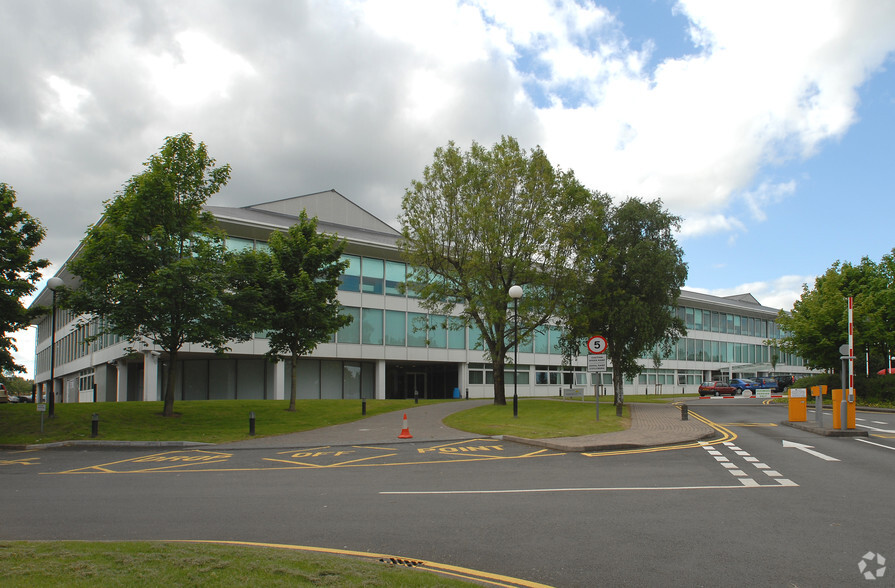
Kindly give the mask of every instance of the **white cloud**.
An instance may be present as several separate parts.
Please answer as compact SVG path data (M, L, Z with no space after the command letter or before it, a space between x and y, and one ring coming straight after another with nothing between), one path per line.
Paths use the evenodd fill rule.
M764 306L791 311L794 303L801 297L803 284L813 284L816 276L787 275L768 281L744 283L733 287L713 289L685 286L687 290L723 297L746 293L750 293Z

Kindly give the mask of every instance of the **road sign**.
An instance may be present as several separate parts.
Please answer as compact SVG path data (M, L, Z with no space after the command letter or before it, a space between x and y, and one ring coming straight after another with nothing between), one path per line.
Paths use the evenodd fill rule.
M591 373L602 372L607 370L607 358L605 354L592 354L587 357L587 371Z
M597 335L590 338L587 343L588 351L592 354L603 354L606 350L608 346L606 338L602 336Z
M38 403L36 406L38 412L45 412L46 410L46 404L44 403Z

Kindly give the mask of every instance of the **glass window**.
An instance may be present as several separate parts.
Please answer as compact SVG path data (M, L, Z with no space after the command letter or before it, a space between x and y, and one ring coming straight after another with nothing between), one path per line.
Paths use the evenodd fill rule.
M447 331L445 324L447 317L439 315L429 315L428 334L428 341L429 347L442 349L446 347L447 335Z
M685 311L685 322L687 330L694 329L695 322L694 313L694 309L686 306Z
M426 347L426 337L427 315L420 313L407 313L407 345L411 347Z
M720 331L720 313L716 312L711 312L711 317L712 325L711 330L716 333Z
M479 329L476 325L470 324L468 327L468 350L484 350L484 344L481 338L481 333Z
M468 376L469 384L472 385L479 384L483 384L484 375L483 371L474 371L470 370Z
M252 239L248 239L236 237L226 237L225 246L227 251L235 252L250 251L254 249L254 243Z
M406 266L403 262L389 261L385 261L385 294L399 296L403 295L400 289L401 285L406 281Z
M364 257L362 261L362 289L363 293L378 294L383 294L384 270L384 261L381 259L376 259Z
M352 322L338 331L337 340L340 343L360 343L360 309L355 307L342 307L341 314L354 317Z
M449 317L449 323L450 327L448 331L448 347L451 349L465 349L466 342L465 340L466 330L462 319L458 317Z
M542 326L535 331L534 344L535 353L548 353L548 341L547 328L546 326Z
M379 345L383 344L383 311L379 309L364 308L362 311L363 320L362 329L362 342L365 344L372 344Z
M342 261L348 261L349 263L341 277L341 283L339 287L340 290L358 292L360 291L360 284L361 268L360 257L352 255L343 255L341 258Z
M703 330L703 313L701 309L694 309L694 330Z
M550 332L550 341L551 349L550 353L555 354L561 354L560 340L562 332L558 327L551 326L549 330Z
M385 315L385 343L389 345L404 346L406 343L406 316L404 312L388 310Z

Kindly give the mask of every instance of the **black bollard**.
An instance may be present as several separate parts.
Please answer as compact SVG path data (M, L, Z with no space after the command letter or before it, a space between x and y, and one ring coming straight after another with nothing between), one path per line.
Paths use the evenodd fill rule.
M251 410L249 417L249 433L252 437L253 436L255 435L255 419L256 421L255 413Z
M465 394L467 401L469 398L469 391L468 386L465 390Z
M681 407L681 420L684 421L688 420L688 407L686 404L682 404Z
M95 438L98 434L98 430L99 416L97 413L93 413L92 415L91 432L91 436Z
M362 399L362 416L365 416L367 411L367 409L366 398Z
M415 404L418 404L419 400L419 395L418 390L414 390L414 398Z

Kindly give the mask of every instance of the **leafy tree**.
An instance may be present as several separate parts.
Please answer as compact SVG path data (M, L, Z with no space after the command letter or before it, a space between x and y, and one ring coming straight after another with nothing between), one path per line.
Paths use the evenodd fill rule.
M196 144L189 133L167 138L159 153L145 161L145 171L131 178L117 197L106 203L103 218L90 228L69 268L80 280L77 289L63 291L63 304L78 311L102 318L100 330L118 335L133 342L148 340L163 350L168 360L167 380L164 391L164 416L173 416L175 369L179 350L187 342L205 344L223 353L227 341L245 339L251 336L246 323L227 301L229 295L223 232L219 231L211 214L201 208L229 180L229 164L217 168L204 143Z
M576 228L576 265L582 278L575 282L575 291L566 298L561 314L565 328L564 346L578 350L582 339L598 334L606 337L608 344L607 352L612 365L616 403L623 403L623 380L637 376L643 368L636 360L654 347L666 357L680 336L686 333L683 321L675 315L674 309L687 275L683 254L674 237L673 230L679 227L680 219L663 210L661 201L645 202L631 197L616 207L610 206L605 215L593 214L585 216Z
M269 351L267 356L274 359L287 352L291 358L291 390L289 410L295 411L297 385L298 359L314 350L319 343L328 341L332 334L351 322L352 317L340 313L341 305L336 299L340 278L349 262L339 260L346 243L336 236L317 232L317 218L308 218L306 212L302 210L298 223L289 228L285 233L275 232L270 236L268 252L257 252L240 262L254 267L247 275L254 275L260 305L256 306L268 330Z
M40 272L50 264L46 259L33 260L34 250L42 240L45 234L45 230L38 221L16 205L16 192L12 187L0 182L0 372L22 372L26 369L14 361L13 352L17 350L11 334L28 326L36 311L29 310L22 304L22 298L32 293L36 287L34 283L40 279Z
M569 244L565 228L569 219L574 217L590 196L571 171L554 168L540 147L525 152L513 138L504 137L489 150L474 142L470 150L464 153L453 142L436 150L433 162L424 169L422 180L414 180L402 199L402 250L411 267L410 286L418 292L423 307L441 315L459 314L461 321L446 324L449 329L470 325L477 328L493 368L495 405L506 405L504 370L508 352L515 343L508 290L515 284L524 287L524 294L518 304L520 340L528 338L533 330L547 321L554 313L556 302L567 280Z
M847 297L853 297L854 341L856 350L871 349L871 366L884 367L887 344L895 339L895 249L891 254L884 255L879 265L865 256L857 266L847 262L836 261L823 275L816 278L813 289L804 284L801 298L795 302L791 313L780 312L777 322L785 334L777 343L782 350L801 356L809 367L836 371L841 368L839 347L848 341ZM859 352L857 362L861 365L865 360Z

